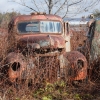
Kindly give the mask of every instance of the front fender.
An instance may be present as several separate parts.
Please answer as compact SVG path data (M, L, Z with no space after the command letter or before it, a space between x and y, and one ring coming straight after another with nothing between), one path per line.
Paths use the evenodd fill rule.
M85 79L87 75L87 61L84 55L81 53L77 51L71 51L71 52L66 53L66 57L70 63L70 68L68 68L69 69L68 72L71 80L82 80ZM79 66L78 64L80 63L81 65ZM81 66L81 67L80 66Z
M6 63L8 68L8 72L7 72L9 79L11 82L15 82L16 78L22 77L21 76L22 72L24 71L27 65L24 57L21 53L16 53L12 52L10 53L9 53L6 59Z

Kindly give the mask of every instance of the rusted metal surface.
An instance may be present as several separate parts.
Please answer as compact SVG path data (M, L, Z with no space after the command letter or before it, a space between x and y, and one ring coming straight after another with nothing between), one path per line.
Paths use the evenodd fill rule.
M22 79L26 80L28 79L32 79L34 85L35 84L41 82L45 80L46 81L51 82L58 81L56 80L60 77L61 78L63 77L68 80L81 80L86 78L87 74L87 62L84 56L80 53L76 51L71 52L66 54L61 54L57 52L54 53L54 52L42 54L37 54L34 56L30 55L25 59L23 55L21 54L10 53L8 56L6 61L9 63L8 70L8 76L11 82L15 82L17 78L21 80ZM82 65L77 65L80 64ZM82 62L79 62L80 61ZM17 65L14 65L15 64Z
M19 53L20 54L16 53L12 52L13 53L9 53L6 59L6 63L8 63L8 67L7 65L8 69L8 76L11 82L15 82L17 78L21 78L21 75L23 71L25 71L27 63L23 55Z
M38 62L39 60L38 65L37 67L36 65L36 74L37 78L35 82L40 80L42 81L46 80L45 81L49 82L53 82L57 81L58 75L57 74L59 73L57 73L59 69L60 66L59 65L58 58L57 60L57 55L55 54L50 54L46 55L40 55L36 56L38 57Z
M62 19L58 16L52 15L23 15L19 16L12 20L9 24L9 35L10 33L9 37L11 41L9 42L12 43L10 46L15 45L17 41L18 46L17 44L18 48L20 47L25 48L28 46L28 45L34 49L33 46L34 48L37 43L36 49L38 45L38 48L56 48L54 49L61 48L65 48L65 42L64 37L60 34L55 35L57 34L44 33L46 34L41 33L37 34L38 33L30 34L32 33L27 34L23 34L22 36L22 34L18 34L17 29L16 31L17 23L23 21L23 22L26 21L34 20L36 21L43 20L47 20L58 21L62 23L63 24L63 23ZM13 28L13 33L12 31ZM11 48L13 47L8 47ZM63 25L61 26L63 27Z
M16 79L21 80L27 80L32 79L33 84L39 83L45 81L52 82L57 81L59 68L60 68L58 59L58 55L57 53L53 53L53 51L50 55L50 53L46 54L38 54L33 57L34 56L30 55L25 59L25 58L22 54L18 53L20 54L17 54L13 52L9 54L6 60L6 64L7 62L9 66L7 66L8 68L6 69L8 69L7 73L8 75L9 81L14 82L16 82Z
M14 18L11 22L15 21L14 22L14 26L15 24L16 26L17 22L23 21L36 20L48 20L57 21L61 21L63 24L63 22L62 18L56 15L51 15L53 14L50 15L47 14L43 15L21 15Z
M54 35L50 35L50 37L47 35L27 35L25 36L20 36L19 42L19 46L20 44L23 48L24 44L27 48L27 44L31 44L31 46L35 43L37 43L40 47L41 49L41 47L44 48L64 48L65 46L65 41L62 36Z
M66 54L66 56L67 58L70 63L69 74L70 72L70 79L73 80L81 80L86 78L87 74L87 61L84 55L77 51L72 51Z

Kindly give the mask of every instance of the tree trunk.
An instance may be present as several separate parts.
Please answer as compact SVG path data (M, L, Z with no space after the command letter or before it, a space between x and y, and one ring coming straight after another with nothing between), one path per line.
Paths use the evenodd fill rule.
M53 2L52 0L48 0L49 2L48 10L49 8L49 14L53 13L52 12Z

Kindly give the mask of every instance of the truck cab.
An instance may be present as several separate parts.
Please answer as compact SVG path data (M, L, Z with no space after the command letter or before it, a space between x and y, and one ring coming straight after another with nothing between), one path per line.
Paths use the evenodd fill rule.
M43 51L49 52L51 47L53 52L54 49L54 51L56 50L60 51L65 48L64 31L63 27L63 23L62 19L58 16L43 14L37 14L33 13L30 15L25 15L19 16L12 20L12 22L10 22L9 27L12 27L13 25L13 30L9 28L9 36L9 38L13 37L15 37L11 39L15 39L13 41L17 40L17 48L22 49L28 47L32 48L33 49L37 49L37 51L39 50L45 52ZM10 45L12 46L16 44L15 42L14 44ZM12 35L10 35L10 34L14 34Z

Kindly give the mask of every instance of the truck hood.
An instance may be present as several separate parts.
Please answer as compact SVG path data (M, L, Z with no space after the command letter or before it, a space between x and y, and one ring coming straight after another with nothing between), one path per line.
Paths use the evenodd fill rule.
M24 47L28 46L26 47L31 46L33 48L39 48L37 49L42 48L64 48L65 46L65 42L64 38L60 35L24 35L26 36L21 36L19 39L19 43L18 43L21 47L25 46Z

